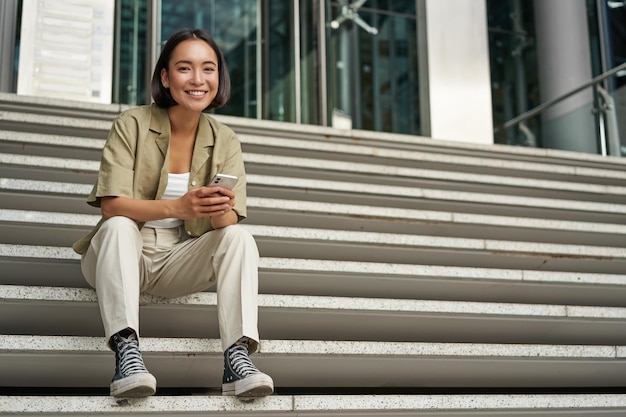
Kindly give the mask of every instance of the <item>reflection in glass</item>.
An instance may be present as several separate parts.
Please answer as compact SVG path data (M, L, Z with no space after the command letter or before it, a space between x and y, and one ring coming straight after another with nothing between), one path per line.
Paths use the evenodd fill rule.
M266 1L264 9L263 52L263 69L265 75L263 81L263 119L296 122L295 100L295 85L294 54L295 46L294 41L293 2Z
M506 1L496 0L487 0L491 74L492 86L492 100L494 125L498 126L524 112L540 104L534 19L532 1L510 0ZM515 145L537 146L531 137L516 129L497 129L495 133L495 143ZM535 118L528 122L528 130L540 137L540 128L539 119Z
M618 72L617 76L610 79L608 83L608 92L610 93L613 106L608 122L609 136L620 138L613 140L613 150L610 146L611 141L609 141L609 150L610 154L618 156L626 155L626 70ZM626 62L626 3L622 1L607 1L603 4L606 17L607 35L607 69L615 67Z
M113 98L114 102L134 105L148 103L147 81L146 60L146 23L147 19L146 2L139 0L120 0L116 9L118 24L115 39L115 49L116 59L114 59L114 84Z
M328 21L328 77L329 119L334 126L381 131L416 134L420 134L416 12L415 1L398 1L368 0L356 12L365 24L358 24L352 19L341 19L343 3L330 1L326 14Z

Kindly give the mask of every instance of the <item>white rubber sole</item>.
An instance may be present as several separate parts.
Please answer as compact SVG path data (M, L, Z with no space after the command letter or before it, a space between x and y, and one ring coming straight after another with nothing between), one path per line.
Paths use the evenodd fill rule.
M137 373L113 382L110 385L110 395L117 397L145 397L153 395L156 391L156 379L151 373Z
M267 396L273 393L274 387L272 378L270 376L263 373L257 373L240 380L230 383L226 383L222 385L222 396L261 397Z

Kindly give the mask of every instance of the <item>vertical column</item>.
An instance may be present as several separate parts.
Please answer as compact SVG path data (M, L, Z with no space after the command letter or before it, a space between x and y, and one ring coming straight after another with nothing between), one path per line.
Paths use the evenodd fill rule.
M0 2L0 74L3 74L0 78L0 92L12 92L14 83L13 70L14 60L15 34L17 23L17 0L5 0Z
M148 1L146 9L146 60L144 68L145 72L146 92L145 102L149 104L152 100L151 93L151 81L153 68L156 64L158 57L163 46L162 41L163 43L166 39L161 40L161 0L155 1ZM166 36L170 36L172 34L166 34Z
M486 6L486 0L459 1L455 0L421 0L422 4L418 3L418 17L425 17L426 21L418 20L418 26L426 24L426 34L427 56L420 64L420 73L427 64L428 83L428 109L422 110L422 116L430 115L430 136L434 139L440 139L487 144L493 143L493 126Z
M542 103L562 95L591 80L592 74L586 6L585 1L557 0L534 0L540 94L540 98ZM592 93L589 89L547 109L542 115L542 147L593 153L598 152L592 107Z

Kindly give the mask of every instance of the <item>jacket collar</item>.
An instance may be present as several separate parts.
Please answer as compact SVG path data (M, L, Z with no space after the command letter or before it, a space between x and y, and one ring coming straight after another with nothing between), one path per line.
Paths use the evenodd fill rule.
M155 140L157 145L164 157L166 157L169 145L170 135L170 127L167 109L161 108L153 103L150 108L151 114L149 130L157 135Z
M215 142L215 138L214 131L211 126L208 118L203 113L199 120L199 124L194 147L193 156L191 167L191 173L193 174L200 170L202 166L206 164L210 158L211 152Z

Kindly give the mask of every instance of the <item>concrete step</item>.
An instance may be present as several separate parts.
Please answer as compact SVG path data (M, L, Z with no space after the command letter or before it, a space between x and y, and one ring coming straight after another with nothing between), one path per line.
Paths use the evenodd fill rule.
M570 195L580 196L586 194L595 195L600 200L623 202L626 188L618 185L593 184L574 181L560 181L513 177L509 175L498 175L476 174L465 172L455 172L388 165L342 161L340 163L323 159L317 159L259 154L244 153L244 161L252 173L255 166L268 167L272 169L280 168L307 171L307 177L326 179L331 175L338 176L340 172L346 178L363 178L360 182L382 185L424 186L428 184L455 184L447 186L470 191L488 190L492 193L499 191L503 194L512 193L511 188L515 189L518 194L533 196L552 195L564 198ZM308 170L314 171L311 175Z
M584 394L470 395L466 394L452 395L394 395L275 395L261 399L242 400L237 398L208 395L156 396L144 399L116 399L104 396L0 396L0 415L5 414L22 416L37 415L74 416L95 414L104 416L167 415L197 416L216 415L226 415L234 417L257 416L360 416L383 417L417 415L427 417L465 417L470 416L545 417L560 416L589 417L620 417L626 415L626 394Z
M250 174L274 175L280 172L283 177L312 178L328 181L356 182L369 185L429 188L508 195L512 194L538 198L550 197L554 198L611 203L626 203L626 186L587 183L573 179L557 181L499 175L476 174L465 172L455 172L388 165L296 157L249 153L244 153L244 161ZM97 173L100 161L2 152L0 156L0 164L17 168L29 167L48 170L80 172L83 176Z
M342 230L381 232L386 231L425 235L432 234L444 237L477 237L495 239L503 238L524 241L585 244L602 246L623 245L626 225L620 224L521 217L389 207L256 197L248 197L249 216L257 224L266 225L277 224L277 217L282 225L289 226L334 228ZM0 180L0 194L19 192L19 196L7 197L0 209L0 222L33 223L66 226L92 226L99 218L99 211L85 204L85 196L92 187L80 184L46 183L30 180ZM71 236L65 238L61 230L56 236L64 243L71 243L77 238L74 232L66 230ZM49 208L54 211L40 212L29 210L38 205ZM94 213L90 217L80 212ZM46 190L44 194L38 190Z
M39 97L34 96L20 95L12 93L0 92L0 109L6 111L15 111L45 115L59 115L83 118L110 120L117 114L129 106L124 104L108 104L81 102L63 99Z
M102 119L97 119L93 117L81 117L53 115L48 114L44 115L36 113L9 111L0 111L0 127L4 130L26 131L32 133L54 134L64 135L68 130L72 132L72 135L81 137L105 139L108 131L110 130L112 118Z
M598 345L626 345L626 308L530 304L465 302L457 301L423 300L259 294L260 333L270 339L458 342L577 344ZM49 335L67 334L89 336L102 335L101 323L95 290L82 288L37 287L0 285L0 327L7 333ZM216 295L213 291L172 299L143 295L141 299L141 334L150 337L174 337L219 338Z
M390 214L407 214L408 218L422 218L432 211L444 212L443 216L453 216L457 219L466 216L486 215L504 218L529 218L531 223L539 219L546 219L556 227L564 221L600 224L599 231L607 231L602 224L625 224L626 205L547 198L536 198L450 191L442 190L370 185L346 182L316 180L249 174L247 178L250 198L259 198L304 201L313 207L319 207L320 203L357 205L363 207L379 208L378 214L388 209ZM21 172L27 178L0 176L0 192L8 197L2 199L3 208L31 209L38 204L32 198L48 198L45 206L53 205L55 211L84 212L88 206L83 202L91 190L94 178L89 176L86 183L76 183L81 176L75 172L66 174L70 181L50 181L35 177L38 171L25 169ZM424 219L430 222L442 220L441 215L436 217ZM43 171L48 179L56 174ZM347 213L355 216L362 213ZM58 197L71 197L76 200L64 198ZM608 230L616 230L610 226Z
M626 275L594 273L534 270L440 266L428 264L388 263L340 261L316 259L260 257L260 291L267 293L297 295L316 295L356 297L412 299L437 299L453 301L472 301L561 304L626 307ZM87 286L80 272L79 256L68 247L60 247L0 244L0 284L19 285L81 287Z
M501 388L564 388L623 387L626 382L626 347L610 345L489 344L459 343L334 341L295 340L264 340L260 351L254 355L255 365L272 375L279 393L281 387L322 388L408 388L428 387ZM114 369L114 358L101 337L18 335L1 335L0 340L0 354L5 360L0 363L0 386L23 387L107 387ZM219 339L171 338L145 338L141 339L142 352L147 366L156 377L161 387L211 388L220 387L223 368L223 354ZM81 370L72 373L68 369Z
M616 184L621 184L623 172L597 169L591 169L602 182L598 183L584 183L585 177L579 172L580 168L572 167L568 172L572 174L563 177L561 181L535 179L531 177L511 177L501 173L490 175L448 171L445 166L438 169L428 170L409 167L399 167L394 164L356 163L345 161L334 161L328 159L329 154L322 159L301 158L252 153L244 153L251 174L258 170L262 176L280 169L289 171L287 178L304 176L322 181L365 182L368 186L377 185L381 188L391 185L432 189L443 186L443 190L454 189L452 184L458 183L463 184L463 192L485 192L516 196L520 193L537 198L547 197L571 199L571 193L585 197L587 201L603 201L609 203L624 202L625 187L618 185L607 185L611 177L615 177ZM52 170L51 174L62 175L62 170L71 170L84 176L97 171L99 154L94 152L94 143L84 146L92 151L94 160L73 159L66 155L58 157L28 155L29 146L20 151L25 153L0 153L0 163L4 164L3 175L15 176L27 166L32 168ZM66 152L67 146L59 147L60 142L75 145L78 140L74 138L52 136L41 142L55 144L57 152ZM297 170L306 170L306 174L297 175ZM24 145L16 141L14 144L22 149ZM415 194L399 193L403 195L410 196Z
M71 416L96 414L104 416L167 415L197 416L216 415L226 415L234 417L257 416L269 417L278 415L293 416L360 416L383 417L417 415L427 417L504 416L511 417L531 416L536 417L568 416L581 417L620 417L626 415L626 394L589 394L467 395L394 395L275 395L261 399L242 400L237 398L211 395L156 396L144 399L116 399L105 396L0 396L0 409L0 413L20 416L39 415Z
M308 258L360 261L411 263L428 263L440 265L463 265L481 267L504 265L532 269L540 259L543 268L562 271L565 266L575 270L591 272L619 273L626 268L626 247L619 247L532 242L454 237L426 236L401 233L364 232L360 231L260 225L244 223L243 226L255 236L262 256L273 256L296 257L301 256L304 244ZM6 225L2 228L6 232L2 243L27 244L41 243L53 245L58 244L54 229L69 231L66 226L84 226L85 222L95 224L98 217L35 212L1 211L0 221L9 220L13 226ZM83 231L77 229L70 240L64 243L68 245L82 235ZM51 231L48 235L51 239L41 237L41 231ZM30 234L25 224L32 225Z
M247 202L248 208L257 223L270 218L266 212L271 210L284 219L290 215L297 217L298 224L304 227L310 227L322 222L327 225L335 217L341 217L341 221L344 226L349 226L345 219L366 219L366 224L384 220L387 229L392 229L395 223L400 223L402 229L410 228L412 224L437 224L439 233L444 225L450 225L458 234L462 234L463 226L472 226L479 227L483 235L493 233L493 228L505 228L510 237L519 238L519 234L532 233L531 237L525 240L543 239L545 234L556 235L560 232L580 233L575 236L579 242L589 235L599 234L605 245L613 239L623 244L623 235L626 235L626 225L611 223L601 223L506 216L486 215L468 213L409 209L360 205L255 197L248 197ZM75 223L74 212L45 212L22 209L15 210L2 208L0 214L0 221L8 221L42 223L58 223L64 225ZM25 180L19 186L17 180L3 182L0 178L0 190L9 189L12 185L24 192L28 186L34 200L41 197L38 188L48 194L55 193L54 184L47 185L40 182ZM56 190L60 193L74 197L84 205L85 193L91 187L78 184L61 183ZM82 219L77 224L88 226L96 223L100 215L96 213L90 216L78 216ZM6 201L6 205L17 206L18 204ZM511 228L515 229L515 236L511 236ZM315 216L324 217L321 221ZM363 231L365 225L358 228ZM391 225L388 220L394 220Z
M361 144L354 142L350 144L330 142L327 136L320 135L302 140L244 133L241 138L249 165L258 164L263 165L321 169L325 171L336 171L341 164L340 172L375 174L381 176L393 175L410 179L460 181L474 186L478 184L497 184L504 187L512 186L545 188L557 192L566 190L608 194L614 193L624 194L622 184L626 176L624 164L610 161L603 165L589 167L582 165L580 159L571 160L569 165L547 163L537 157L537 162L521 161L512 161L509 156L503 159L497 153L489 158L437 153L438 147L430 147L430 152L401 150ZM99 159L99 153L93 151L103 146L104 141L63 135L45 135L2 130L0 134L0 144L19 146L20 153L36 152L37 147L44 149L40 153L58 152L62 149L67 153L65 157L76 158L78 149L89 149L94 160ZM78 123L83 128L87 127L88 120L45 116L5 112L0 117L24 120L34 117L42 118L41 122L71 128ZM109 121L95 120L93 128L102 129L105 135L111 125ZM570 183L574 177L579 186L574 188Z
M291 149L297 149L298 153L310 151L339 155L344 154L352 158L374 156L380 159L389 158L400 160L417 161L421 164L448 164L453 171L459 166L480 168L478 171L503 168L513 171L553 174L571 174L597 176L587 168L603 170L608 173L612 170L622 171L626 164L618 158L604 158L594 155L547 149L537 149L496 145L480 145L442 141L434 143L431 139L412 136L355 130L344 130L315 126L247 119L219 115L214 116L229 125L238 132L244 144L273 147L284 153ZM78 116L83 123L90 118L94 120L94 128L100 129L105 136L113 117L126 106L104 106L98 110L94 108L76 109L76 103L68 102L61 106L52 103L26 99L16 96L3 95L0 99L0 108L5 108L0 121L8 125L12 121L37 120L37 125L48 125L64 127L71 132ZM612 176L600 174L598 178L604 178L603 182ZM63 116L63 112L70 113L69 117L53 117ZM98 124L104 120L110 124ZM549 163L537 163L541 160ZM26 130L17 128L18 132Z
M579 165L579 161L559 164L546 163L544 158L533 161L523 160L512 160L510 155L471 156L462 154L451 154L445 153L431 142L429 148L416 150L389 148L385 142L380 140L375 144L368 145L354 139L351 143L338 142L326 137L296 139L292 136L280 137L261 134L239 134L239 138L248 153L267 153L284 156L303 156L309 158L322 158L328 160L346 160L370 163L390 162L396 167L416 167L453 172L472 172L498 174L505 172L510 175L528 178L556 180L576 176L580 181L602 184L612 183L619 186L619 180L626 179L625 165L619 164L615 167L607 166L587 167ZM274 152L266 152L269 147Z

